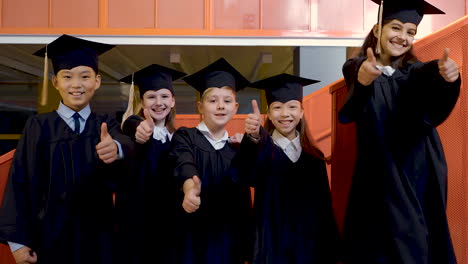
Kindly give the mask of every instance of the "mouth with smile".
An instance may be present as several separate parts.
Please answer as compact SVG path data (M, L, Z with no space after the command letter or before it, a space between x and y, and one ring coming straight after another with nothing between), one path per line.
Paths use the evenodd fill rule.
M278 123L283 127L289 127L293 122L293 120L278 120Z
M82 96L85 92L77 91L75 92L69 92L69 96L70 95L73 97L77 97L77 98Z
M392 45L393 46L399 49L403 49L408 47L408 45L404 43L395 41L390 41L390 42Z
M163 107L165 108L153 108L151 109L154 113L159 114L163 114L166 110L168 108Z

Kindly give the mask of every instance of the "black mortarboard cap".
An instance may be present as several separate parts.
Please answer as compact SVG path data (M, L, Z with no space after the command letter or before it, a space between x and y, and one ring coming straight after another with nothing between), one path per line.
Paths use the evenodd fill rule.
M228 86L232 88L236 91L238 91L249 85L249 81L223 58L221 58L197 72L182 79L197 90L202 94L207 89L211 87L216 87L220 88L224 86Z
M63 35L58 38L43 48L33 54L44 58L47 51L48 58L51 58L55 75L62 69L71 69L78 66L89 66L98 74L98 56L116 46L113 45L100 43L86 40L67 35Z
M276 75L265 79L254 82L249 86L265 90L266 97L268 105L276 101L284 103L293 100L297 100L302 102L303 94L303 86L305 86L319 82L318 80L308 79L284 73L282 74Z
M181 72L156 64L152 64L136 72L125 77L119 81L127 83L132 83L132 76L134 84L138 85L140 93L140 98L142 98L144 93L149 90L154 90L156 91L164 88L170 90L174 96L174 91L172 82L186 75L186 73Z
M383 7L382 16L382 20L393 19L397 19L404 23L412 23L418 26L422 19L424 14L445 14L444 12L427 2L423 0L384 0ZM381 5L381 0L372 0L375 4ZM379 7L382 8L382 6Z

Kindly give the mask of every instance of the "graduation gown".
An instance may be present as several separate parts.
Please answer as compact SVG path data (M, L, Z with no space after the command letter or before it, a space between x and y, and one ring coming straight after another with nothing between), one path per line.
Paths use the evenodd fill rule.
M118 251L123 254L119 259L119 263L172 263L171 259L174 255L173 249L174 229L174 214L176 198L175 180L168 162L168 155L170 148L170 142L168 137L164 143L151 137L145 144L136 143L135 155L136 157L133 165L129 171L128 177L124 177L120 185L117 197L117 205L119 213L119 224L118 228L120 235L119 242L123 249ZM136 127L144 120L140 116L132 115L123 123L123 133L135 140Z
M106 122L111 136L121 143L125 156L128 157L132 151L132 144L129 138L120 134L119 126L114 119L106 115L91 114L86 121L84 131L78 136L55 111L34 116L28 119L21 138L17 147L10 172L0 216L0 239L18 243L28 246L37 253L39 263L53 264L58 263L112 263L113 201L112 202L113 174L114 170L122 161L117 161L109 165L105 164L98 158L95 147L100 141L100 128L102 122Z
M181 187L185 180L196 175L200 178L202 183L201 192L201 206L196 212L189 214L182 209L183 193L180 194L177 217L178 239L179 246L176 254L179 258L176 263L210 264L242 263L248 251L248 220L250 205L250 192L249 187L236 182L236 170L232 168L231 162L237 151L229 142L221 150L215 150L202 133L196 128L187 128L183 127L176 131L172 140L172 149L170 155L174 165L174 174Z
M348 247L348 263L452 264L456 262L449 231L446 215L447 181L447 167L441 142L436 129L450 114L458 98L460 86L460 77L455 83L448 83L439 75L437 61L417 62L396 70L392 76L380 75L370 86L363 86L357 80L357 74L360 66L365 59L357 57L349 60L344 64L343 71L350 95L339 113L339 120L344 123L356 122L357 134L357 159L348 204L345 226L345 236Z
M272 137L261 127L260 134L260 139L257 144L253 142L245 134L241 145L240 158L235 161L242 163L245 169L243 174L255 189L254 206L255 224L254 263L263 264L324 264L337 263L340 244L339 235L332 209L331 198L325 162L310 155L303 151L297 161L293 163L279 146L274 143Z

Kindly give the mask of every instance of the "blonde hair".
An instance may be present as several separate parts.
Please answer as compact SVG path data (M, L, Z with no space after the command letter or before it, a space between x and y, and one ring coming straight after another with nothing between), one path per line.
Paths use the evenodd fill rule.
M236 93L235 89L229 86L225 86L221 87L211 87L206 89L201 95L200 101L203 102L215 88L223 89L227 89L231 90L234 96L235 101L236 99Z

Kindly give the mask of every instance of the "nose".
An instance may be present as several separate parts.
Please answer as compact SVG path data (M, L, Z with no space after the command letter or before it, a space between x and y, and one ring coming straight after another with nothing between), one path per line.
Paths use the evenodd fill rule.
M156 105L159 105L157 106L162 105L162 99L159 97L157 97L156 100Z
M75 88L79 88L81 87L81 83L79 79L80 78L73 78L72 81L72 87Z
M218 110L223 110L225 108L225 104L222 100L218 102L217 107Z
M289 116L289 112L287 108L286 107L282 107L280 111L280 115L283 117L285 117Z

